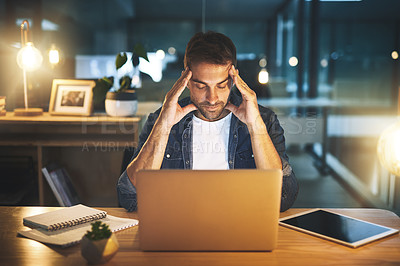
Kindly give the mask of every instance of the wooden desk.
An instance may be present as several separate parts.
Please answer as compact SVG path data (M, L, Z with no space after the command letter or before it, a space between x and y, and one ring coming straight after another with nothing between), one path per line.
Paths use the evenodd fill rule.
M122 149L137 146L139 130L140 117L110 117L103 114L96 114L90 117L68 116L52 116L45 112L42 116L29 117L25 116L14 116L13 112L9 112L4 116L0 116L0 146L34 146L37 150L37 160L39 199L40 205L44 204L42 167L44 166L43 161L43 147L82 147L82 149L87 149L91 147L99 147L103 148L107 147L118 148Z
M271 252L143 252L139 250L138 226L115 233L120 244L119 252L107 265L234 265L323 265L327 264L344 265L400 265L400 236L397 234L355 249L344 246L280 226L279 231L277 248ZM87 265L80 253L80 245L64 249L45 245L30 239L16 236L18 230L28 229L22 225L22 218L27 216L57 209L49 207L0 207L0 239L2 248L0 250L0 265ZM400 218L392 212L378 209L335 209L336 212L394 228L400 229ZM136 213L128 213L124 210L119 208L98 208L105 210L110 214L117 216L131 218L137 218ZM291 209L281 214L281 218L304 210L304 209ZM238 219L241 214L238 210Z

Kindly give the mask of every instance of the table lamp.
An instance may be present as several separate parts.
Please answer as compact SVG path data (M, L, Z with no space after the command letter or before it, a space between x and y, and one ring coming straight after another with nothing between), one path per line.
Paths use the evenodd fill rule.
M14 109L14 115L19 116L31 116L42 115L44 109L40 108L29 108L28 101L27 78L26 72L30 72L36 70L42 64L43 58L39 50L35 48L32 42L28 42L29 22L25 19L21 24L21 48L17 55L17 62L19 66L23 71L24 89L24 100L25 108L20 108Z
M400 89L399 87L398 109L398 113L397 122L391 125L383 131L378 141L377 152L380 163L391 173L397 176L400 176L400 116Z

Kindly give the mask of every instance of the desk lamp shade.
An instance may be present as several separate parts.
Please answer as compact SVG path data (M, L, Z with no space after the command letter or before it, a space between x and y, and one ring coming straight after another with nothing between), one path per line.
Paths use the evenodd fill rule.
M17 62L19 67L23 70L24 88L24 98L25 108L18 108L14 110L14 114L18 116L30 116L41 115L44 111L40 108L29 108L28 104L27 77L26 72L30 72L35 70L39 68L43 62L43 58L39 50L35 48L32 42L28 42L28 37L27 39L29 28L29 22L26 20L24 20L21 25L21 49L17 55Z
M380 162L388 171L397 176L400 176L400 87L399 89L398 118L397 122L393 124L383 131L378 141L377 152Z

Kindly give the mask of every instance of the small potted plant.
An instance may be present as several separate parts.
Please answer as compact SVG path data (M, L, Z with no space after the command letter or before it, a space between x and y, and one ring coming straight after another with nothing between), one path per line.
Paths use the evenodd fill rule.
M110 260L117 252L119 248L119 244L116 237L110 230L108 225L99 221L95 221L97 222L92 223L91 231L87 231L87 232L83 237L81 241L81 253L84 258L91 264L97 264L104 263Z
M135 114L137 110L137 97L135 87L132 86L132 78L127 74L119 79L119 88L114 88L114 77L104 77L101 79L97 80L96 85L94 88L94 103L102 103L105 99L105 110L108 115L113 116L131 116ZM120 69L123 66L128 63L132 63L134 68L138 67L140 57L148 61L147 53L144 47L140 44L136 44L133 50L131 60L128 61L128 55L124 52L117 54L115 62L116 70Z

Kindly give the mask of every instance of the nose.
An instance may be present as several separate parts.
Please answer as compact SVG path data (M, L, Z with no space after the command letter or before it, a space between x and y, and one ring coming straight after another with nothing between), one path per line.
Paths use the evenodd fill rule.
M209 104L213 104L217 103L218 99L218 96L215 88L209 88L207 92L206 98L207 102L211 103Z

